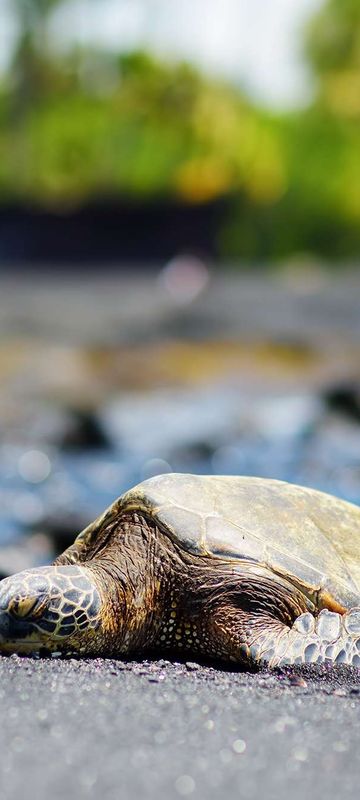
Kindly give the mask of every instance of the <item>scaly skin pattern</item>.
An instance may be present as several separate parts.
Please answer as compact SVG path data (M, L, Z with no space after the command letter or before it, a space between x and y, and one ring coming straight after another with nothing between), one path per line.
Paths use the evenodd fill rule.
M298 663L322 663L326 661L349 664L360 668L360 608L355 608L343 616L325 609L315 618L312 614L306 613L298 617L289 632L285 632L280 640L274 642L272 646L270 636L266 644L266 649L261 650L258 643L254 648L253 657L268 662L270 666Z
M317 614L306 612L298 616L292 625L285 624L273 616L238 612L234 609L215 613L213 623L217 634L229 649L229 659L251 665L266 664L271 667L294 664L317 663L339 663L360 667L360 608L354 608L343 615L324 609Z
M0 640L0 651L11 652L15 650L19 652L44 648L52 650L62 650L64 644L71 641L90 644L100 623L100 613L101 605L100 596L93 579L89 580L86 568L69 565L68 567L45 567L25 571L1 581Z
M26 571L0 582L0 652L31 652L43 649L63 652L118 657L149 652L161 652L197 655L239 662L250 666L266 663L273 667L284 664L327 661L360 666L360 609L344 609L344 613L334 613L335 602L330 598L330 609L317 607L290 577L280 577L265 565L194 555L176 544L151 518L134 512L106 519L94 540L84 549L73 546L58 559L54 566Z

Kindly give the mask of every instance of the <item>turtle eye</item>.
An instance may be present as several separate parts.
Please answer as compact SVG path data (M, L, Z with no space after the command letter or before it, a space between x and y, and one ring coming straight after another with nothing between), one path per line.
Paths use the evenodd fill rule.
M38 596L29 596L27 597L15 597L10 601L9 608L9 612L15 617L22 619L28 617L36 608L36 612L41 612L43 605Z

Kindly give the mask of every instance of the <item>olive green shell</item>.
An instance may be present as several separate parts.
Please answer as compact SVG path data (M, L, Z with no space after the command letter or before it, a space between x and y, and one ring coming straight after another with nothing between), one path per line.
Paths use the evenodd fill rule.
M77 537L84 547L104 522L129 511L146 512L180 546L192 554L234 561L235 565L241 560L246 563L260 563L274 572L305 584L314 590L321 589L330 592L337 602L347 607L360 604L360 508L325 493L275 480L249 477L203 476L171 473L154 477L136 486L121 497L96 521Z

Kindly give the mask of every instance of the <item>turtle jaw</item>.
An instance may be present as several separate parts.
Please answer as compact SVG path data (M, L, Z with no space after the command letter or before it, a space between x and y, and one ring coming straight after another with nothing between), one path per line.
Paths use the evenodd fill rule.
M44 639L43 642L40 638L38 632L29 630L19 635L19 631L14 635L9 634L4 636L3 632L4 628L3 620L0 619L0 654L8 655L16 653L23 655L29 655L37 653L42 650L46 651L55 650L54 643Z
M42 649L54 649L55 642L51 642L47 637L43 635L29 622L14 619L6 608L6 610L1 610L0 617L0 654L9 654L14 653L25 654L29 654L37 652Z

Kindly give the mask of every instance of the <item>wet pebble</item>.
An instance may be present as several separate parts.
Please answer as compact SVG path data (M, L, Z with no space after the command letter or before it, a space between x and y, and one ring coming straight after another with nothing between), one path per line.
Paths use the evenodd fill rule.
M302 676L298 675L289 675L288 678L289 682L291 686L303 688L307 688L307 683L305 679Z
M157 673L159 674L154 674L148 675L148 681L151 683L159 683L165 680L166 676L164 673Z

